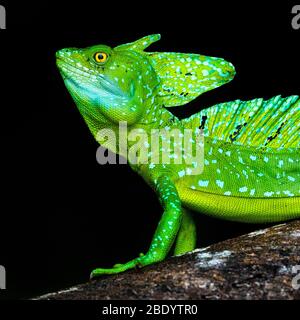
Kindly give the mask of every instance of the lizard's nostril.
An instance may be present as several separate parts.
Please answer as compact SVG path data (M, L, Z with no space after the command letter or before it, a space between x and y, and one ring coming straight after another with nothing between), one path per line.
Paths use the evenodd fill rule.
M60 58L62 59L67 58L71 58L75 53L75 55L81 52L79 51L81 50L74 48L66 48L62 49L56 52L56 58Z
M67 57L65 56L70 56L72 52L73 51L69 48L65 48L67 49L62 49L56 52L56 57L58 58Z
M56 58L61 58L65 56L65 50L60 50L56 52Z

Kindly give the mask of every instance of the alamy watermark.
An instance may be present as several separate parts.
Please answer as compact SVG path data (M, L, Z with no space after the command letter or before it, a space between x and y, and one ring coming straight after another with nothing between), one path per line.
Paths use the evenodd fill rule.
M0 290L2 289L6 289L6 271L4 266L0 265Z
M102 146L98 148L96 156L98 163L102 165L107 164L117 164L116 152L120 155L118 164L127 164L128 162L135 165L146 164L153 166L161 164L166 165L172 164L185 165L187 175L197 175L202 173L204 168L204 134L202 129L181 129L167 127L160 129L151 129L150 132L140 128L129 130L126 122L120 122L119 127L117 132L109 128L103 129L98 132L96 139ZM107 149L113 151L108 153Z
M6 10L4 6L0 5L0 29L6 29Z
M294 5L292 9L292 14L295 16L293 16L291 24L292 24L292 28L295 30L299 30L300 28L300 5Z

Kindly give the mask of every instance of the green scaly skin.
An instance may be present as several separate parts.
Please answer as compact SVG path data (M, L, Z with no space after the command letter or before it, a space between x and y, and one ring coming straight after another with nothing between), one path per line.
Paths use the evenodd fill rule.
M300 163L299 156L300 138L299 134L300 118L299 114L300 104L298 95L285 98L275 97L267 101L260 99L244 102L239 100L220 104L203 110L190 118L181 121L172 115L166 108L184 105L196 98L202 93L216 88L232 80L235 74L235 70L232 64L222 59L192 54L149 52L143 51L149 46L160 39L160 35L152 35L134 42L113 48L103 45L82 49L65 49L57 52L57 65L68 89L94 137L103 146L126 157L128 151L134 144L129 138L127 150L120 149L117 143L98 134L101 130L109 128L114 132L119 143L119 122L126 122L129 130L142 129L149 135L153 129L161 129L160 138L170 144L165 147L175 150L176 142L171 139L169 134L174 128L184 135L184 130L189 129L193 132L190 141L195 148L201 131L205 135L204 170L194 175L191 170L200 167L200 159L193 162L192 166L187 165L187 161L179 164L169 155L169 162L153 162L153 153L148 153L146 162L137 162L129 161L129 165L156 191L164 212L147 253L125 264L119 264L110 269L97 269L92 272L91 277L122 272L132 268L145 266L164 260L175 242L175 256L195 249L196 240L196 229L189 209L224 219L245 222L265 222L282 221L300 217ZM164 156L167 150L161 145L154 156ZM182 146L176 155L183 154L185 150ZM192 156L187 152L187 158Z

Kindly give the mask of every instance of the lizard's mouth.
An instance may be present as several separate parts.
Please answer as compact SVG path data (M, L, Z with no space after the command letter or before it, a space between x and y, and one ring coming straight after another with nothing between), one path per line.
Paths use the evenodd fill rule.
M96 81L96 76L84 69L74 65L74 63L72 60L68 60L64 58L58 57L56 61L56 63L63 77L70 78L82 78L95 79Z
M57 57L56 64L64 80L67 78L67 75L64 69L64 61L62 59L58 58Z
M99 90L99 95L104 97L110 96L124 98L128 98L128 96L120 89L118 85L103 75L98 73L96 74L92 72L87 70L74 65L74 61L64 58L58 56L56 62L64 81L68 80L79 86L86 85L90 86L95 88L95 90Z

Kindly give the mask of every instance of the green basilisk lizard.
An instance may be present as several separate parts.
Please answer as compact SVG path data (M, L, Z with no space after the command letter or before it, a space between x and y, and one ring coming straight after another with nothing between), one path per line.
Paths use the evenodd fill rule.
M195 249L196 229L190 210L229 220L254 223L282 221L300 217L300 101L297 95L284 98L277 96L267 101L259 100L225 102L203 110L189 118L181 121L168 111L169 107L185 105L203 93L223 85L234 78L235 70L232 64L222 59L194 54L146 52L146 48L160 39L160 35L151 35L132 43L121 45L114 48L104 45L99 45L84 49L64 49L57 52L57 65L67 87L92 134L103 147L128 158L128 150L135 145L127 136L125 148L116 144L123 138L120 129L120 123L126 123L128 131L144 132L141 146L147 147L142 157L129 157L129 165L155 190L164 210L148 252L124 264L118 264L110 269L95 269L91 277L122 272L137 266L142 267L164 260L175 242L175 256ZM186 136L185 130L189 130L190 147L180 144L180 139ZM201 144L200 136L204 136L204 145L197 157L193 157L196 147ZM154 130L156 139L156 148L151 148L155 144L148 136ZM173 139L169 137L173 129L179 134ZM115 134L114 139L109 139L111 132Z

